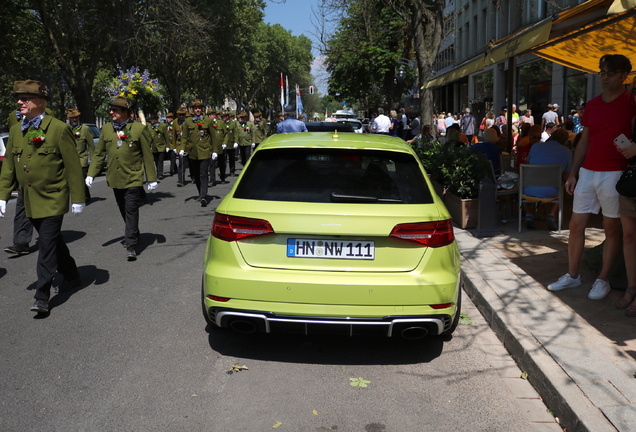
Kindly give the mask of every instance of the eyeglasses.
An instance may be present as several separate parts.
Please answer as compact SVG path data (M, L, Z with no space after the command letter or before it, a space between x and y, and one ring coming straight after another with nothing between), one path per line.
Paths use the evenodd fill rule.
M35 99L39 99L37 97L29 96L15 96L14 99L16 103L21 101L23 102L27 102Z
M620 71L602 71L598 72L598 75L603 78L605 77L612 78L616 75L622 73L622 71L618 70Z

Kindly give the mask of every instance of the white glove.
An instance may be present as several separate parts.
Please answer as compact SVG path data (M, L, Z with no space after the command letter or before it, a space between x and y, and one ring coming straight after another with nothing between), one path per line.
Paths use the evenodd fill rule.
M238 143L234 143L233 148L236 149L238 148L239 144Z
M251 146L253 150L255 147L255 143L252 143Z
M93 177L89 176L87 176L85 180L85 182L86 186L90 188L92 187Z
M149 192L156 189L157 187L157 182L155 181L156 182L151 182L147 183L147 188L148 192Z
M172 152L178 153L176 148L171 150L174 151Z
M216 160L218 158L218 154L216 153L212 153L212 157L211 155L212 160Z
M5 211L6 213L6 200L0 200L0 217L4 217Z
M225 150L227 147L227 145L225 144L222 145L222 150Z
M84 203L72 203L72 213L76 216L83 212L85 205Z
M184 156L187 154L183 151L185 150L180 150L179 153L180 156Z
M165 152L166 150L166 153L170 152L170 148L166 147Z

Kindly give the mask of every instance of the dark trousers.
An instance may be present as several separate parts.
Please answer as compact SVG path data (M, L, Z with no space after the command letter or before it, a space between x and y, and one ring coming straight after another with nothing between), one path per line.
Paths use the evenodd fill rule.
M37 261L37 278L36 290L34 298L40 300L49 300L52 281L56 271L60 272L67 281L76 279L79 275L75 261L71 256L68 248L61 235L61 228L63 219L63 215L35 219L31 219L32 223L39 235L38 243L39 247L39 253Z
M134 246L138 243L140 235L139 228L139 208L141 204L142 198L143 187L140 186L123 189L113 189L117 204L125 224L125 241L126 247Z
M163 177L163 170L165 151L161 152L153 153L153 156L156 169L156 173L157 177Z
M13 238L13 244L18 245L29 245L32 239L33 233L33 224L26 214L23 197L20 191L18 189L18 196L16 202L16 207L13 226L14 231Z
M178 172L176 159L177 161L177 153L176 153L172 150L167 154L169 155L170 163L170 175L174 175Z
M246 165L247 161L249 158L251 154L251 145L246 145L248 146L239 146L240 152L241 163L243 166Z
M190 166L190 170L196 185L197 189L199 193L198 200L205 198L207 199L208 183L208 173L210 158L200 160L196 159L189 159Z
M216 169L219 168L219 176L221 181L224 181L226 177L226 158L224 153L220 153L215 160L210 159L209 174L210 172L210 182L216 182Z
M235 171L236 154L236 150L232 147L232 148L228 147L224 152L224 154L229 163L229 171L230 175L233 175Z
M189 158L186 156L180 156L179 154L178 159L178 165L177 169L178 179L178 183L182 184L183 186L185 183L185 177L187 169L189 169Z

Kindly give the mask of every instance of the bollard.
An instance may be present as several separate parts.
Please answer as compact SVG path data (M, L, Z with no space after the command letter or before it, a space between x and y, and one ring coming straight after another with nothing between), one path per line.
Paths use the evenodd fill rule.
M480 181L479 192L479 209L478 224L476 232L477 236L491 236L498 235L500 232L497 227L497 206L496 208L497 193L496 186L491 179L486 176Z

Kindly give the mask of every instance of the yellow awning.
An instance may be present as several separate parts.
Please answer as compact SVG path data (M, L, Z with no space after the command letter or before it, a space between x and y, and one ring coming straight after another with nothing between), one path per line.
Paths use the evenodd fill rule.
M543 58L568 67L590 73L596 73L599 69L599 58L605 54L622 54L629 58L636 70L636 8L636 0L595 1L591 0L561 14L553 23L553 30L550 40L533 49L533 53ZM582 9L589 3L595 3L595 8Z
M479 56L479 57L463 64L446 73L439 76L429 81L421 87L422 89L434 87L442 85L459 79L465 76L483 69L484 67L484 60L483 56Z
M494 64L507 59L521 53L525 52L534 47L545 42L549 39L552 26L552 19L548 18L507 38L502 39L496 43L495 47L486 54L486 65Z

